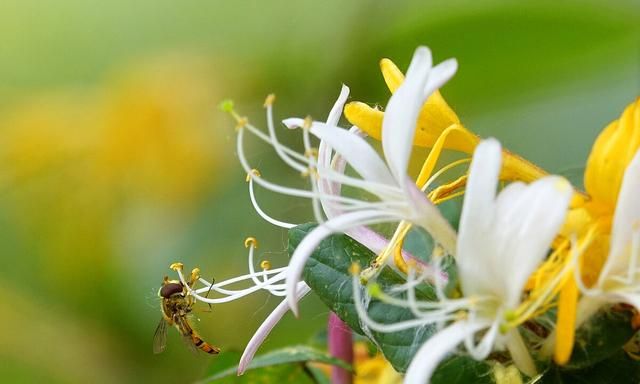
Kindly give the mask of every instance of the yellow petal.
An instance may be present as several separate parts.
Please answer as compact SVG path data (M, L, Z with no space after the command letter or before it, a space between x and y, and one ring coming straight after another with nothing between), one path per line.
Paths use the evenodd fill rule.
M460 120L437 90L424 104L419 115L413 145L431 148L438 143L438 151L446 149L459 151L471 154L480 140L478 136L465 128L460 124ZM352 102L345 105L344 114L350 123L357 126L373 138L381 141L381 131L384 112L360 102ZM543 170L518 156L504 150L504 164L501 176L502 180L520 180L529 182L538 179L546 174ZM392 93L404 82L404 75L390 59L383 59L380 63L381 71L388 87ZM446 130L446 140L438 140Z
M425 147L431 147L445 129L453 125L460 125L460 120L437 90L427 99L422 108L418 119L416 133L414 140L414 145ZM372 137L380 140L384 113L363 103L353 102L346 105L344 112L346 117L350 123L357 126ZM383 59L380 64L383 76L388 87L394 93L404 80L404 76L394 63L387 59ZM471 153L475 147L475 143L469 141L469 137L474 135L468 131L468 134L452 133L448 139L445 148Z
M527 182L531 182L540 178L546 175L546 172L532 163L513 153L503 149L503 164L501 174L500 176L501 180L517 181L518 180Z
M560 292L558 303L558 307L556 329L556 341L554 355L555 362L560 365L566 364L569 360L573 347L575 336L575 331L576 311L578 295L578 288L574 279L571 276L566 282Z
M628 164L640 146L640 97L626 108L618 120L611 122L601 133L596 140L590 153L585 172L585 186L586 190L596 203L592 207L600 206L600 210L612 212L615 207L624 172Z

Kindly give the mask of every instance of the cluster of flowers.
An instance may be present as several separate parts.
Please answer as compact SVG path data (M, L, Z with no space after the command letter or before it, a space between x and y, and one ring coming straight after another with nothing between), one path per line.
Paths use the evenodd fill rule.
M634 102L598 136L585 168L585 192L577 191L563 177L551 175L503 148L496 139L482 139L465 128L438 91L456 73L458 63L452 58L433 67L429 48L418 47L405 76L389 59L381 61L382 74L392 94L384 112L356 101L345 105L350 90L345 85L325 122L293 117L282 121L288 129L301 129L304 146L303 154L279 143L272 118L273 96L266 98L267 132L259 130L234 111L231 103L224 106L237 120L237 153L248 176L250 198L260 216L277 226L290 229L296 225L273 218L260 208L254 194L254 184L281 194L311 199L318 225L302 240L285 268L254 270L253 252L256 242L249 241L249 274L231 281L250 279L252 287L234 292L223 288L230 281L212 284L202 279L203 288L192 293L196 299L213 303L234 299L262 289L285 299L264 322L245 349L239 369L242 373L267 334L289 309L298 314L298 301L311 290L301 278L305 263L323 239L335 233L345 233L379 255L366 269L353 268L354 301L362 323L377 332L392 332L432 323L440 329L417 351L406 373L405 383L425 383L447 355L461 345L472 358L483 361L495 350L507 351L516 367L529 377L536 376L536 366L519 330L524 323L557 306L556 323L540 351L562 365L569 360L573 347L575 330L606 303L625 303L640 310L640 198L640 98ZM386 265L391 265L406 276L406 284L396 288L407 292L404 300L380 291L375 298L412 311L414 319L384 325L369 318L365 305L372 290L362 289ZM248 163L243 146L246 132L270 144L285 163L311 180L309 190L286 187L269 181ZM412 227L421 227L437 242L429 265L420 262L403 250L403 241ZM454 230L436 206L441 203L464 194L458 231ZM444 289L446 274L441 262L445 255L454 260L458 271L459 294L452 298ZM414 180L407 171L413 147L428 147L422 169ZM427 280L437 289L438 301L416 300L415 286ZM469 156L436 169L442 150L454 150ZM370 228L379 223L399 223L390 240ZM342 194L342 186L364 191L368 198L359 198ZM366 141L366 136L381 140L384 158ZM199 294L212 289L228 297L209 299ZM343 113L353 126L347 129L337 126ZM453 170L463 168L462 177L447 177ZM318 139L319 147L313 147L312 140Z

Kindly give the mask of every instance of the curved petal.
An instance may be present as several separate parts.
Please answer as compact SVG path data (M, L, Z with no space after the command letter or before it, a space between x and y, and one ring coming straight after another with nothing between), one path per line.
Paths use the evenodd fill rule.
M392 96L388 102L382 125L382 140L383 150L391 171L396 179L403 182L407 172L407 168L415 132L416 122L425 99L424 94L424 89L431 66L431 51L426 47L419 47L415 51L404 82Z
M500 275L504 277L502 291L503 298L509 306L515 306L519 301L523 287L531 274L545 257L552 242L559 232L566 217L573 190L568 181L561 177L555 176L547 176L521 189L521 193L512 195L512 201L501 200L501 205L497 207L496 217L494 225L498 229L495 239L497 248L494 252L493 271L501 271Z
M345 103L349 95L350 90L349 87L343 84L340 93L329 114L326 121L327 124L337 126L339 122Z
M440 88L453 77L457 70L458 66L457 60L453 58L441 62L437 65L430 71L427 82L424 88L423 93L423 97L426 99L431 96L434 92Z
M611 242L611 249L608 257L600 277L600 283L602 283L610 273L620 272L622 270L626 271L628 262L628 247L630 246L633 231L640 223L640 178L640 151L638 151L631 162L626 168L618 198L612 229Z
M237 371L237 375L242 375L252 360L258 349L262 344L275 326L290 309L287 301L283 300L271 313L263 322L247 344L240 360ZM296 300L300 300L311 291L310 287L304 282L300 282L297 287L296 294Z
M428 383L439 363L459 344L469 335L471 335L483 328L483 325L464 322L456 322L432 336L427 342L423 344L415 355L407 370L404 383L407 384L423 384Z
M484 290L493 285L493 274L489 275L487 261L477 255L492 255L490 234L492 229L496 192L501 164L501 147L498 141L494 139L488 139L481 142L477 147L470 167L469 176L460 219L457 247L456 262L458 266L463 291L467 294Z
M316 249L323 239L334 233L343 232L350 228L357 227L367 224L373 221L378 222L390 221L391 217L387 213L376 210L365 210L345 214L331 219L320 225L307 234L297 247L292 255L288 266L286 286L287 300L294 315L298 316L298 308L295 294L297 285L301 278L302 272L308 259Z
M373 148L360 136L344 129L322 123L314 122L310 132L326 143L349 162L348 163L367 181L390 185L395 184L390 172L386 165Z

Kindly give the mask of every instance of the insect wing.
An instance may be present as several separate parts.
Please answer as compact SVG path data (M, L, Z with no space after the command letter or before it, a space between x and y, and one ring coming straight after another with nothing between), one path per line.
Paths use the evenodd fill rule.
M162 317L158 325L154 334L153 343L153 352L156 354L163 352L166 346L167 326L167 321Z
M198 349L194 343L192 336L192 329L190 325L185 317L180 317L175 321L178 327L183 341L187 348L192 352L196 354L198 353Z

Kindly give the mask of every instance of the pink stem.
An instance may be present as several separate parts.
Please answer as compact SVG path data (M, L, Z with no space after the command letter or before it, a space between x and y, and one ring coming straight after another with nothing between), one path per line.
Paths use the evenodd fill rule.
M353 362L353 339L351 330L335 313L331 312L328 321L328 340L329 352L332 356L342 360L351 365ZM336 366L332 366L331 381L334 384L352 384L352 373L343 368Z

